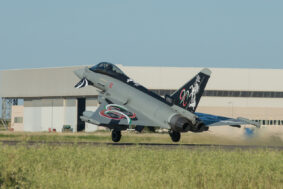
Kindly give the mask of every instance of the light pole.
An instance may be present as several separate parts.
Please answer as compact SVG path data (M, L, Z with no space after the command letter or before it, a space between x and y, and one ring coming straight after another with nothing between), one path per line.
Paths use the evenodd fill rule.
M231 104L231 116L233 119L234 115L233 106L233 102L231 101L229 101L228 104Z

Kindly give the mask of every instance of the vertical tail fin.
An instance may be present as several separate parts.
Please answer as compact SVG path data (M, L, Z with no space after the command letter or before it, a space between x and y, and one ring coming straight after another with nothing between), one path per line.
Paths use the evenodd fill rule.
M174 100L174 104L175 104L191 112L195 112L201 97L202 96L207 83L210 77L211 73L210 69L204 68L193 78L178 90L174 92L171 96Z

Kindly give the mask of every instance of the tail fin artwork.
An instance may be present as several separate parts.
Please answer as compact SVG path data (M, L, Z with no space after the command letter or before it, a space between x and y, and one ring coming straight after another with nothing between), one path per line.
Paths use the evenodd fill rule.
M174 104L175 104L191 112L195 112L201 97L202 96L207 83L210 77L211 73L210 69L204 68L193 78L178 90L174 92L171 96L174 100Z

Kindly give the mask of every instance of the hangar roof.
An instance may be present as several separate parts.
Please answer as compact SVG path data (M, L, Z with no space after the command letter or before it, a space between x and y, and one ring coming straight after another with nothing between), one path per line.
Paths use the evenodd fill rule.
M8 98L48 97L53 97L90 96L97 95L96 89L92 87L88 87L81 89L74 88L74 86L79 80L72 71L85 67L86 66L74 66L72 67L50 68L11 70L4 70L0 71L0 96ZM218 90L241 91L283 91L283 87L280 83L283 79L283 69L246 69L224 68L209 68L212 70L212 74L207 86L206 90ZM199 72L203 68L179 67L145 67L117 65L120 69L137 82L150 89L177 89Z

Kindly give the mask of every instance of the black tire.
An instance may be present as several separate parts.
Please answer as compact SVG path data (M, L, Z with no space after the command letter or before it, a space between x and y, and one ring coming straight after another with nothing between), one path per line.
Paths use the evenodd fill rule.
M175 142L179 142L181 137L181 136L180 132L172 131L170 131L169 134L171 138L172 141Z
M121 136L121 131L113 130L112 133L112 141L115 142L119 142L121 138L122 134Z

